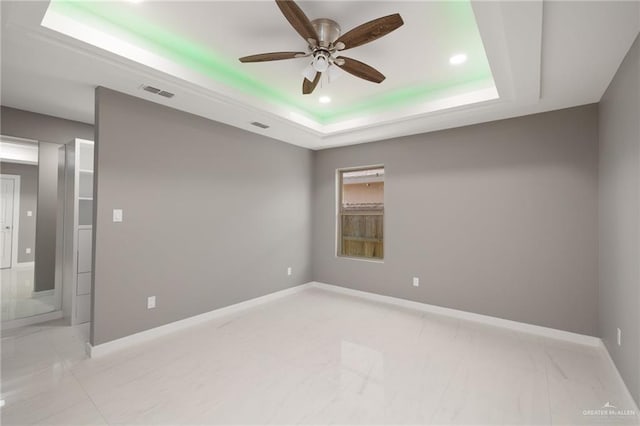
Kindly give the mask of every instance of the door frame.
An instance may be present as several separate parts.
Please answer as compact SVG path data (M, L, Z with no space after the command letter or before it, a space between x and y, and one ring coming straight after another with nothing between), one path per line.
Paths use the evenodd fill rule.
M13 204L13 217L11 233L12 233L12 242L11 265L6 269L15 268L18 264L19 223L20 213L20 175L0 174L1 179L2 178L12 179L14 181Z

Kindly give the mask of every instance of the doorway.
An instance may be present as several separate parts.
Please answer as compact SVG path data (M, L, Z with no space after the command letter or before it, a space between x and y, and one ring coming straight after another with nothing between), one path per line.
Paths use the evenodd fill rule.
M19 207L20 175L14 175L0 174L0 269L7 269L17 264L17 245L18 233Z
M2 329L29 323L36 319L45 320L61 316L60 305L61 295L55 279L56 201L59 180L57 174L58 157L57 145L26 139L0 135L0 280Z

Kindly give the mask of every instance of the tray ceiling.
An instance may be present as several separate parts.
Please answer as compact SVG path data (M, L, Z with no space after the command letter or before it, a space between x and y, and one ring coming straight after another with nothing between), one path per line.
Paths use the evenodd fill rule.
M388 77L382 84L370 83L345 73L330 84L325 77L312 95L301 95L302 71L311 60L305 58L265 63L241 64L237 58L249 54L273 51L306 51L306 44L290 26L273 2L96 2L53 0L42 21L43 26L182 79L216 90L223 86L227 94L243 97L243 101L270 108L280 107L285 117L291 119L294 112L321 125L340 122L346 119L383 114L390 109L434 110L497 98L490 67L469 1L437 2L302 2L301 6L310 19L323 17L337 20L345 31L372 19L398 11L406 24L392 33L371 43L348 51L347 55L373 65ZM452 64L450 59L457 55L466 59L463 63ZM440 101L436 109L433 101Z
M348 56L372 65L388 77L378 86L345 73L339 80L321 84L311 96L300 94L305 59L243 64L238 61L240 56L273 51L305 50L305 43L286 21L273 1L56 1L2 2L2 52L0 96L4 105L86 122L93 122L94 88L102 86L293 144L314 149L361 143L585 104L598 101L640 29L640 3L619 1L563 2L524 1L301 1L297 2L310 19L324 17L338 21L344 32L369 20L398 11L406 24L383 38L348 51ZM176 95L168 98L142 90L148 84ZM450 64L451 57L465 53L466 63ZM267 128L254 127L253 122L264 123ZM330 97L329 103L320 103L320 97Z

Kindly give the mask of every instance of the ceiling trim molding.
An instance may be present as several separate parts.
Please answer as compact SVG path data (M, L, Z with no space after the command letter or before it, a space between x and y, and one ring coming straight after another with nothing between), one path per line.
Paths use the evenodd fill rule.
M35 29L11 22L7 25L19 32L23 36L85 56L101 62L108 66L116 67L125 72L135 74L139 81L164 87L178 88L192 95L221 105L225 108L231 108L238 109L242 116L258 118L247 119L246 128L240 123L231 124L256 134L265 134L261 131L256 131L249 126L251 121L262 121L266 120L270 123L276 122L292 126L312 136L321 137L325 134L316 128L322 128L319 124L311 120L304 125L292 120L288 120L276 114L270 112L269 108L262 109L245 103L216 91L191 82L104 50L99 49L85 42L64 35L50 29L42 27ZM119 87L114 89L130 95L169 107L183 110L169 101L165 101L161 98L153 97L136 87L130 88ZM209 119L220 120L214 117L193 113ZM302 115L301 119L308 119Z
M388 116L370 116L371 122L353 122L341 127L334 124L322 125L301 114L278 111L266 104L248 103L234 92L216 89L215 82L202 86L135 62L39 26L47 6L46 2L2 2L3 72L3 104L26 110L87 122L92 119L94 88L102 86L152 102L239 128L249 132L314 150L407 136L598 102L638 31L640 6L633 2L556 2L530 1L490 2L471 0L472 9L490 66L499 98L464 106L451 105L448 109L426 112L407 109L392 109ZM140 90L140 84L158 86L177 95L170 100ZM269 129L259 129L251 125L254 120L270 125Z
M63 44L69 44L79 51L78 41L83 44L82 54L95 56L97 48L102 50L100 57L105 58L120 57L118 63L128 67L142 67L146 71L156 71L156 76L163 81L171 80L173 84L186 90L190 88L192 94L201 95L204 90L211 99L227 107L231 104L246 111L269 111L268 116L287 125L294 125L314 138L323 140L337 134L363 129L398 120L406 120L406 117L419 118L427 116L442 109L449 109L494 100L498 98L494 80L480 82L483 86L466 94L461 93L461 88L470 86L470 84L456 86L448 93L442 90L435 99L416 103L412 105L371 114L363 114L354 118L342 119L326 124L321 123L306 115L304 111L288 111L279 106L258 99L248 98L234 89L200 75L190 69L142 48L118 39L97 29L73 20L49 6L42 20L42 25L51 30L47 33L38 32L45 39L52 36L54 32L61 32L53 37ZM134 61L126 58L131 56L128 52L141 59ZM69 43L68 37L74 39L75 43ZM126 92L136 97L137 93ZM256 131L245 127L246 131ZM149 99L156 102L160 99ZM149 65L153 63L156 68Z

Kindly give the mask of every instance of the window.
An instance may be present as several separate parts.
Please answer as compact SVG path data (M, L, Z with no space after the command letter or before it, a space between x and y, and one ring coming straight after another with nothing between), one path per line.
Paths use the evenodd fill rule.
M339 193L338 206L338 256L375 259L383 259L384 248L383 239L384 205L384 168L380 166L367 168L344 170L338 172Z

